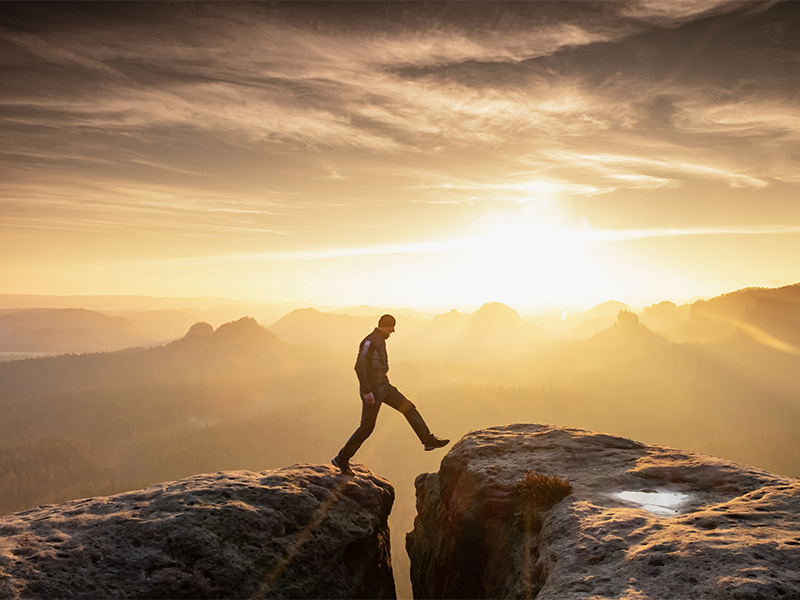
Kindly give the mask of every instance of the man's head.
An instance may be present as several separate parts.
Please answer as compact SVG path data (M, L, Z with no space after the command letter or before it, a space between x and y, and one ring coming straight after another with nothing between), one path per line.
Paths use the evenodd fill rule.
M378 329L386 335L387 339L391 333L395 331L396 320L391 314L385 314L380 317L378 324Z

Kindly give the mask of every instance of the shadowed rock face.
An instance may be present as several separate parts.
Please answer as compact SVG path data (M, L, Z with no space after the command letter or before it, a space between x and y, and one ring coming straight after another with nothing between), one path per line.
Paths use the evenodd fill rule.
M387 519L395 497L390 483L361 468L353 479L339 474L331 466L297 465L278 470L257 473L242 471L202 475L115 496L67 502L6 516L0 522L0 598L51 598L395 598L391 564Z
M593 598L664 599L731 599L800 598L800 481L704 455L637 443L631 440L588 431L524 424L473 431L457 443L442 461L439 473L420 475L416 481L418 515L406 541L415 598L535 598L542 600ZM515 487L527 470L569 480L573 492L550 508L530 514ZM620 496L619 492L651 493Z

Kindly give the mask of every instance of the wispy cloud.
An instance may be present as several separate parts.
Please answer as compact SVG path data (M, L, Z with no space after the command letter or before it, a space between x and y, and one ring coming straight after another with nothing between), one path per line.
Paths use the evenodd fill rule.
M525 138L535 137L547 146L562 135L573 139L622 128L638 117L637 99L652 94L652 83L633 78L604 84L605 98L583 83L579 64L568 74L527 66L527 61L602 42L620 42L637 28L627 21L613 20L617 13L646 21L650 16L683 21L718 6L718 2L638 3L613 5L595 16L566 8L546 19L515 7L510 14L496 14L497 27L467 27L456 18L457 11L445 11L418 28L396 27L384 14L371 33L338 24L324 29L277 11L263 14L235 5L186 14L186 26L196 21L197 31L187 26L177 37L173 23L152 24L152 31L130 35L119 22L85 37L57 28L48 39L30 34L6 33L6 38L29 56L20 67L55 65L57 93L39 94L42 83L33 76L14 73L27 83L5 94L6 123L110 131L146 140L154 128L203 130L233 143L270 148L283 144L323 151L340 147L390 153L420 153L436 147L478 143L512 152ZM795 127L797 116L787 115L743 121L746 105L740 109L693 106L683 122L687 129L714 128L731 132L765 125ZM459 70L456 78L451 72L424 69L455 65Z
M625 16L643 20L667 24L674 24L681 23L701 15L722 10L735 10L738 6L728 0L674 0L670 2L662 2L658 0L638 0L634 2L620 3L620 13Z
M800 225L794 226L772 225L774 226L730 227L719 227L657 228L606 230L591 230L585 234L590 241L599 243L610 242L623 242L651 238L664 238L690 236L757 236L791 234L800 234Z
M601 221L608 229L595 232L597 243L661 237L778 235L795 230L790 199L796 196L800 115L797 108L797 37L786 29L797 4L644 0L636 2L246 3L163 3L111 5L100 3L14 4L0 18L0 132L6 145L0 153L0 229L35 249L43 230L60 232L77 244L124 234L164 233L165 256L229 254L232 260L309 261L454 251L455 242L439 243L445 232L499 213L573 211L568 222ZM786 223L786 228L750 227L759 200L758 223ZM683 216L669 212L692 202L704 209ZM721 213L737 227L709 227ZM181 238L184 247L177 254L170 240Z
M535 175L519 180L510 181L506 178L487 181L471 181L460 178L447 181L440 177L440 182L421 183L412 187L412 189L425 190L440 192L454 192L465 201L472 201L478 193L482 198L511 202L523 202L532 197L556 196L569 195L592 196L610 191L599 187L539 177Z
M682 186L677 180L649 175L626 173L606 173L604 177L612 182L618 182L621 187L631 189L644 189L651 190L673 188ZM614 191L615 188L605 190L608 192Z
M356 258L372 257L427 256L431 258L462 254L474 255L486 241L486 230L492 231L492 224L485 219L446 238L426 241L412 241L400 243L362 246L329 247L295 251L261 252L200 256L149 261L141 264L178 267L249 263L334 263ZM777 226L747 227L661 228L604 230L591 228L559 230L553 234L567 239L569 245L613 244L655 238L669 238L689 236L755 236L800 234L800 226ZM514 228L514 234L524 233L524 226ZM534 226L533 233L538 231Z
M86 185L64 187L54 190L50 185L5 185L0 188L4 230L40 228L57 229L74 235L99 230L107 232L118 231L129 233L137 230L170 232L174 235L196 236L201 235L222 235L233 232L252 235L268 234L287 235L292 232L286 225L291 222L292 216L307 209L303 205L274 195L257 198L247 195L222 194L200 189L189 192L186 188L138 184L132 181L128 184L94 182ZM283 223L284 227L268 226L277 222Z
M789 137L796 140L800 139L800 110L796 102L789 102L785 100L772 100L765 98L753 98L745 100L701 106L692 111L686 111L686 121L681 124L684 128L706 133L723 130L738 133L749 133L762 136L766 135Z
M659 158L652 158L636 155L621 155L601 153L585 154L574 152L559 152L551 155L553 160L567 162L596 172L613 180L624 181L628 180L635 184L648 183L659 183L654 187L676 186L676 180L688 177L710 179L722 182L732 187L743 187L762 188L768 185L766 181L746 174L733 171L725 168L677 159Z

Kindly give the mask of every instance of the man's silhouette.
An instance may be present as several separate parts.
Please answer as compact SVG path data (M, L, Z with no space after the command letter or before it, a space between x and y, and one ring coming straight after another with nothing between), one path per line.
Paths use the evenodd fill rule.
M385 403L404 415L427 451L442 447L449 443L450 439L442 439L432 434L414 404L405 397L397 388L390 384L387 375L389 367L385 341L395 330L396 319L391 315L387 314L380 317L378 324L374 331L364 338L360 345L355 367L359 382L362 401L362 412L360 425L337 455L331 462L345 474L354 475L348 462L373 431L381 405Z

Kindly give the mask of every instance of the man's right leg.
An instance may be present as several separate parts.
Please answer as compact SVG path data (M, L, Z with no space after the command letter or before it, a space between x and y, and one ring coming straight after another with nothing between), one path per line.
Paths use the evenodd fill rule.
M450 440L440 438L431 432L414 404L403 395L398 389L389 384L383 401L403 414L424 446L424 450L428 451L443 447L449 444Z
M346 463L350 460L374 429L381 403L377 397L375 403L370 405L362 399L362 412L361 421L359 426L337 455L337 459Z
M414 404L403 395L397 388L392 385L388 385L383 399L386 404L403 414L420 440L423 444L430 438L431 433L423 418Z

